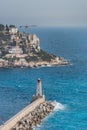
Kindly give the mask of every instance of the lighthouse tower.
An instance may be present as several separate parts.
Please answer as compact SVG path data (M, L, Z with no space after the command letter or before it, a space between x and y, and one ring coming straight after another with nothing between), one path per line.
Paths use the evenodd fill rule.
M42 86L40 78L37 80L37 82L36 95L33 95L32 99L33 97L33 101L39 98L44 98L45 100L45 96L43 94L42 90Z
M37 83L36 96L38 97L42 97L42 89L41 80L39 79L38 78Z

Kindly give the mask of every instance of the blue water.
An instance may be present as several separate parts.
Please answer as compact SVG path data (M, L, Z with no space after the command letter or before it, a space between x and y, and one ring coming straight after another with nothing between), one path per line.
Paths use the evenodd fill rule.
M36 83L37 78L40 77L42 81L43 89L47 99L50 100L54 101L55 100L60 103L66 107L62 110L56 111L51 114L50 116L45 119L41 125L37 130L87 130L87 28L31 28L33 29L29 29L30 33L35 33L39 36L41 43L41 47L45 50L51 53L64 57L70 61L72 65L66 66L53 67L49 67L34 69L25 68L19 69L18 68L12 69L0 69L0 125L2 122L2 120L7 120L18 112L23 108L30 103L32 95L35 93Z

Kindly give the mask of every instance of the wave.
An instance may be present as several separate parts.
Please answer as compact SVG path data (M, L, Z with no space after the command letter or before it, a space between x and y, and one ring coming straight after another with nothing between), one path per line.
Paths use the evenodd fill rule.
M58 111L62 111L66 109L66 105L64 105L60 103L55 100L56 101L51 102L51 103L54 107L54 109L52 113L50 113L46 118L45 116L45 120L44 118L42 122L39 126L38 124L37 127L33 127L34 130L40 130L43 126L43 122L49 120L49 118L54 116L54 113Z
M54 111L65 110L66 109L66 105L64 105L56 101L53 101L52 104L54 107Z

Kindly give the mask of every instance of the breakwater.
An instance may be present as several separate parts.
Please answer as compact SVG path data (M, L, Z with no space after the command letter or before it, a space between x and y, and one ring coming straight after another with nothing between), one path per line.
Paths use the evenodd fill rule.
M24 109L14 116L9 120L5 123L4 124L4 125L0 127L0 130L11 130L17 123L19 121L24 117L30 113L36 109L34 108L37 108L40 104L45 102L44 98L39 98L41 99L38 99L35 101L31 103L31 104L24 108Z
M39 124L40 124L43 119L51 112L53 111L54 107L52 103L48 101L45 100L45 95L43 95L41 81L39 78L37 82L36 94L32 96L32 100L31 104L26 107L21 111L10 119L0 127L0 130L33 130L33 127L35 127Z
M35 110L31 112L19 121L17 123L11 130L33 130L33 127L35 127L42 122L42 121L49 113L53 111L54 106L51 106L53 105L49 102L45 101L45 102L40 104L37 108L33 109Z
M52 102L45 101L45 99L43 98L39 98L41 99L38 99L29 105L17 114L14 116L9 120L2 126L1 126L0 130L33 130L33 127L35 127L42 122L43 119L53 111L54 107L51 103Z

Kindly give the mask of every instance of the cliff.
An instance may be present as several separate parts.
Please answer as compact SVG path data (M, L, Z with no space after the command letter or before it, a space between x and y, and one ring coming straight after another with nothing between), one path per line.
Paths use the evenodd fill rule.
M36 34L29 34L25 33L21 34L21 32L19 32L17 28L13 27L11 28L7 29L9 30L4 29L3 31L0 31L0 67L33 67L48 66L63 65L67 65L68 63L68 61L61 57L56 56L52 54L50 54L44 51L40 48L40 41L38 37L37 38Z

